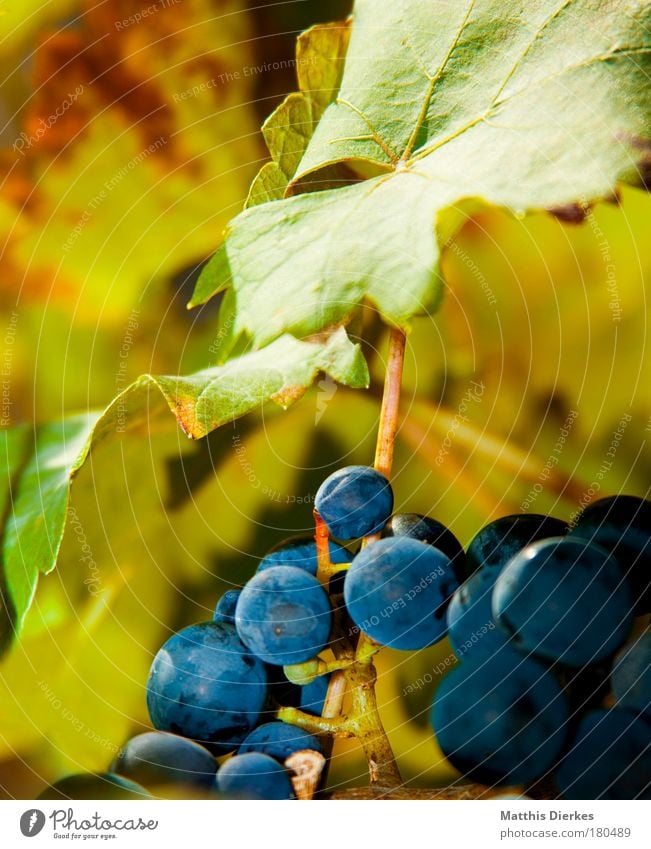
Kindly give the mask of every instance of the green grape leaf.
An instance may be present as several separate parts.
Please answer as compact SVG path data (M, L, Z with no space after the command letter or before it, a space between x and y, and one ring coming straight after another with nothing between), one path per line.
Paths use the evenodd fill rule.
M2 587L7 616L2 617L0 628L5 644L12 630L19 631L34 596L39 575L51 572L55 567L65 527L71 482L88 457L91 448L109 434L137 427L166 405L172 411L184 432L191 438L198 438L271 400L286 408L299 398L312 383L320 371L338 382L358 388L368 385L369 379L366 364L358 346L349 340L343 328L339 328L327 340L320 342L299 341L290 336L281 337L269 346L188 376L143 376L126 389L102 412L92 412L36 428L32 441L24 429L4 431L4 467L2 547L3 553Z
M554 210L611 196L619 183L643 184L648 176L651 103L649 86L651 6L642 0L621 4L603 0L540 0L529 3L470 0L456 4L402 0L391 4L368 0L357 3L340 88L315 129L283 199L246 209L229 224L215 275L209 264L193 302L206 300L209 279L216 285L233 287L236 308L233 334L247 334L260 346L286 331L302 337L344 320L364 300L370 301L389 324L407 327L414 316L436 308L443 285L438 265L442 248L468 211L482 204L499 206L519 215L538 209Z
M358 345L351 344L343 328L339 328L325 343L302 342L287 335L280 338L267 347L230 360L226 364L205 369L192 375L177 377L143 376L116 399L109 408L111 419L116 409L128 409L135 402L136 409L140 409L142 392L154 384L159 389L182 429L190 438L201 438L216 428L261 406L264 402L271 400L286 408L299 398L312 383L319 372L323 371L338 382L357 388L367 387L369 382L367 367Z

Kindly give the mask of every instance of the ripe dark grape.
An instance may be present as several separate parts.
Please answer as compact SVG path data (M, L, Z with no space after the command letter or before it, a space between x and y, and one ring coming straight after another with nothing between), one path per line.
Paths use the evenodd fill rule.
M651 720L626 708L615 707L609 710L595 710L585 715L580 723L568 752L556 772L555 780L564 798L569 800L624 799L651 799Z
M158 652L151 667L147 687L147 703L153 726L162 731L170 731L208 744L217 752L225 753L233 750L257 723L265 702L267 691L267 676L263 662L253 655L239 639L235 627L224 623L207 622L187 627L171 637Z
M295 798L290 778L287 770L269 755L253 752L233 756L221 767L217 775L216 784L218 791L231 798L257 800L287 800Z
M447 610L448 637L455 653L460 659L491 658L496 651L513 651L507 636L495 623L492 612L492 596L493 588L499 573L495 570L485 570L481 569L469 577L455 592Z
M327 526L331 535L342 540L354 539L376 533L382 530L389 519L393 506L393 492L387 479L373 468L365 466L348 466L333 473L320 485L315 498L315 508Z
M292 566L303 569L316 577L318 565L316 543L312 537L298 537L286 541L270 551L261 561L256 572L261 572L274 566ZM345 548L329 539L329 551L331 563L342 564L350 562L352 556Z
M439 744L446 756L455 767L474 780L488 784L532 782L544 775L560 755L565 739L569 711L564 695L555 679L542 664L528 658L514 661L514 655L503 656L500 652L494 659L464 662L446 676L436 693L432 710L432 724Z
M567 524L550 516L535 514L517 514L500 518L484 526L472 540L467 549L467 568L471 573L478 569L501 571L508 561L523 548L536 541L547 538L563 536L567 530Z
M626 638L631 628L633 602L629 588L616 562L607 551L582 539L566 537L538 541L524 549L511 560L498 577L493 593L493 614L498 625L503 628L516 648L534 653L542 658L578 667L601 660L614 653Z
M385 529L385 536L406 537L424 542L442 551L451 560L459 583L466 578L466 558L464 550L457 538L446 526L434 519L418 514L394 514L389 521Z
M324 675L316 678L310 684L300 687L299 708L307 713L318 716L322 715L330 679L330 675Z
M571 532L571 535L583 537L598 544L612 553L629 580L636 605L635 611L637 615L651 612L651 501L627 495L620 495L598 500L584 509Z
M224 622L233 625L235 624L235 610L241 591L240 589L227 590L217 603L212 621L219 622Z
M331 629L332 613L327 595L317 580L301 568L288 566L275 566L255 575L244 587L237 606L236 615L236 627L241 639L257 657L272 665L289 665L303 662L314 657L326 646Z
M282 762L296 752L309 749L321 752L322 747L318 739L313 735L297 727L283 722L277 721L264 724L256 728L247 736L238 749L238 754L243 754L249 752L257 752L266 754Z
M367 546L354 559L345 579L344 590L345 603L349 614L356 626L380 644L403 650L419 649L439 641L446 633L445 611L450 598L458 584L451 562L443 552L425 543L405 537L384 538Z
M614 694L619 705L651 716L651 631L646 631L635 640L623 648L616 658L611 677Z
M136 781L146 787L174 783L186 783L202 786L209 786L213 784L217 768L216 761L208 750L192 741L180 736L163 732L147 732L130 739L111 765L111 771Z
M110 773L83 773L64 777L44 790L38 798L42 800L51 800L55 801L68 800L143 800L151 797L146 789L132 780Z

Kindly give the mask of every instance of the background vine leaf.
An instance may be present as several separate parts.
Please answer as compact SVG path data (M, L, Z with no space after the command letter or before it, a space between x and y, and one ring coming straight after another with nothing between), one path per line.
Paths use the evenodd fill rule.
M579 0L541 0L528 4L471 0L457 4L404 0L388 5L377 0L357 3L341 86L318 124L283 199L245 210L229 224L215 274L209 265L194 301L205 301L209 290L232 286L235 302L235 333L246 333L260 346L287 330L301 337L344 319L367 298L390 324L408 326L412 317L435 309L441 292L440 248L463 219L464 212L480 203L500 206L518 214L612 196L619 182L644 183L650 147L651 98L647 81L651 67L651 5L640 0L625 4ZM337 175L344 187L319 191Z

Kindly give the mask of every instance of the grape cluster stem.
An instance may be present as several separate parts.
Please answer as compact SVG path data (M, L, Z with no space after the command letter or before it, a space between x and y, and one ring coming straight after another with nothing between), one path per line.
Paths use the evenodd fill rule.
M320 666L320 674L333 669L321 718L316 717L294 708L282 707L277 717L312 733L329 735L331 739L344 737L357 739L367 760L370 786L392 788L402 786L402 780L393 752L378 711L375 689L377 674L373 660L380 647L364 634L360 634L356 645L341 623L341 616L336 616L333 650L336 661ZM374 467L388 478L391 473L396 433L398 428L400 396L406 339L404 332L398 329L391 329L387 364L379 423ZM326 586L333 574L348 567L334 566L330 561L328 528L316 511L314 515L318 566L317 576ZM347 691L351 695L348 713L343 713L344 698ZM367 537L362 544L366 545L378 537Z

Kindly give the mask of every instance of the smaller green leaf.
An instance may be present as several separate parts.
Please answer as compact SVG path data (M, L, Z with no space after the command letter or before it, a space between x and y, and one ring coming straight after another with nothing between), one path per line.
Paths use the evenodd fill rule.
M316 25L300 35L297 41L296 62L299 91L289 94L264 123L262 131L273 161L264 164L254 179L245 204L247 208L282 199L304 155L315 128L327 106L334 100L342 78L345 56L350 35L351 21ZM190 308L201 305L228 286L231 276L225 249L219 250L203 270L188 306Z
M66 523L71 482L95 445L111 433L142 426L159 410L169 407L183 430L190 438L199 438L225 423L230 422L270 400L287 407L299 398L322 371L341 383L357 388L368 386L369 378L366 363L358 345L352 343L342 327L323 342L300 341L288 335L282 336L267 348L245 354L226 363L184 377L143 375L125 390L102 412L95 411L38 427L32 436L26 428L4 431L3 470L0 474L0 507L5 507L1 517L2 559L0 586L4 602L0 611L0 650L12 632L18 633L34 596L39 576L51 572L56 564Z
M335 99L341 80L350 33L351 20L340 23L316 25L300 35L297 41L296 62L299 91L290 93L275 111L267 119L261 129L273 161L277 164L288 182L294 175L317 124L326 108Z
M262 130L264 138L273 158L288 181L292 178L301 160L312 133L312 111L309 98L301 93L291 93L263 124Z
M204 267L198 280L191 299L187 305L189 309L206 303L210 298L229 287L231 278L231 272L225 245L222 244L211 259ZM267 180L259 175L252 187L252 191L258 180ZM260 192L267 191L261 184ZM273 163L267 163L274 168L278 167Z
M11 508L11 483L21 467L24 458L28 457L29 434L26 426L23 425L0 431L0 516L4 516Z
M6 521L11 514L13 504L12 483L18 475L22 466L29 457L29 432L25 426L18 426L0 432L0 540L4 541ZM10 613L11 607L5 572L0 569L0 655L12 639L12 631Z
M200 438L221 425L237 418L271 400L286 408L303 394L321 370L337 381L356 388L367 386L369 381L366 363L358 346L351 343L343 328L339 328L325 344L302 342L287 334L266 348L246 354L222 365L207 369L187 377L146 377L140 379L153 381L163 394L185 433L192 438ZM135 383L131 391L137 392L139 388Z
M318 121L328 105L334 100L340 87L346 54L350 38L352 17L345 21L315 25L304 32L297 38L297 73L300 91L309 93L313 121Z
M54 567L60 546L66 511L70 479L87 455L88 434L99 418L98 413L90 413L43 426L36 431L36 449L20 473L17 488L12 481L6 497L12 502L3 536L3 570L9 600L15 614L15 627L20 628L23 618L31 603L36 587L39 573L47 573ZM9 430L5 433L7 453L11 450L10 442L13 438Z
M282 198L287 187L287 178L278 164L272 161L265 164L258 173L251 184L245 205L246 208ZM212 293L205 297L203 301L198 300L201 296L198 289L206 281L200 280L190 302L189 307L205 302Z

